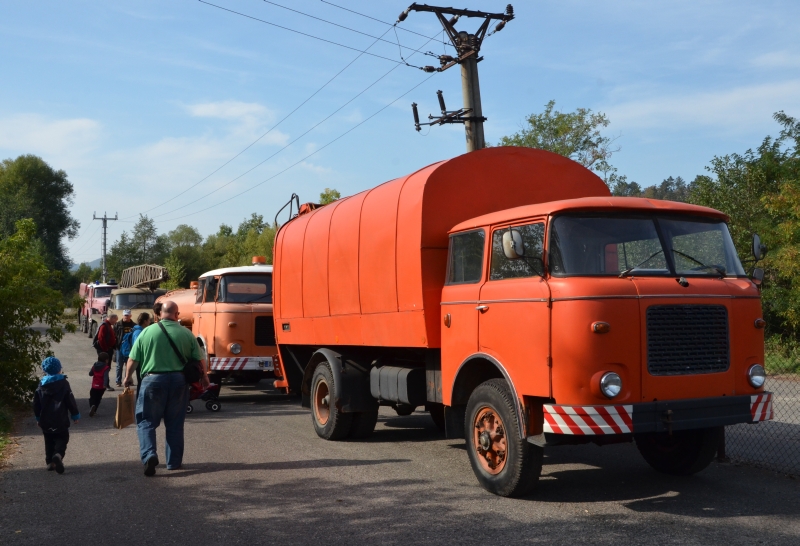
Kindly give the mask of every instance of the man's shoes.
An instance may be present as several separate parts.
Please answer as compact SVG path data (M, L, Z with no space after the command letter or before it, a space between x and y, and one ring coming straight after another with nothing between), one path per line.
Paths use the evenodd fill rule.
M54 463L52 462L50 463L49 463L47 467L47 471L52 471L56 468Z
M153 455L145 462L144 469L144 475L148 477L153 477L156 473L156 468L159 463L157 455Z
M90 417L94 417L96 413L97 409L97 407L98 406L94 405L92 406L91 406L89 415Z
M61 455L59 454L55 454L52 459L52 464L54 465L55 469L58 474L63 474L64 472L64 467Z
M115 386L118 387L122 387L122 383L120 382L116 382Z
M115 390L113 387L109 386L106 390L114 392L112 391L116 391Z

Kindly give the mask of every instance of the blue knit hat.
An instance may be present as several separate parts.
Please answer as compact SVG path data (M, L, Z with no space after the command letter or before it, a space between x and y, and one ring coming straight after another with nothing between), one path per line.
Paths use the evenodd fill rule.
M62 367L61 362L55 357L51 356L44 359L42 363L42 370L49 375L56 375L61 371Z

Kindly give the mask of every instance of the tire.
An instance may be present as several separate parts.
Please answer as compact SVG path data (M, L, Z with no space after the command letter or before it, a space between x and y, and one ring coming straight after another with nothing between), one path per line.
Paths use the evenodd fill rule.
M98 326L96 322L92 321L90 326L89 329L89 333L88 337L92 338L93 339L96 334L97 328Z
M351 427L348 436L351 439L364 439L369 437L374 431L378 417L378 410L376 409L373 411L369 411L353 413Z
M445 432L444 404L439 403L430 403L426 409L428 410L432 420L435 425L441 432Z
M543 457L543 449L528 442L518 434L519 424L513 400L513 395L504 379L493 379L480 384L472 393L467 404L465 420L466 446L471 465L478 481L486 490L497 495L507 497L519 497L530 493L535 487L541 472Z
M206 402L205 407L206 405L206 409L213 412L217 412L221 410L221 405L218 401L214 400L213 400Z
M333 376L330 366L327 362L322 362L316 368L313 374L311 384L311 404L312 410L311 414L313 425L319 437L330 441L342 440L348 436L354 413L343 413L336 406L329 403L335 396L337 387L334 383Z
M666 474L687 476L698 472L706 468L712 461L716 453L723 427L712 427L712 428L676 431L670 435L666 433L656 433L635 435L635 441L638 449L645 460L653 469Z
M194 409L190 402L189 404L187 404L186 412L187 414L191 414L194 410Z
M398 416L409 416L413 414L416 409L416 407L408 405L402 404L398 404L393 407Z

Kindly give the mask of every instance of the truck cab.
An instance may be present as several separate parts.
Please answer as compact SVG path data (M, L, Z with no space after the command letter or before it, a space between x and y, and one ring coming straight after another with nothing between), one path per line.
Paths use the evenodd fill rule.
M231 377L241 383L254 384L266 377L272 377L273 359L277 353L272 313L272 265L265 265L263 257L256 257L253 266L223 268L207 272L199 277L195 295L192 330L208 355L209 374L212 380L217 383L224 377Z
M94 337L103 315L108 313L112 292L118 286L113 278L107 283L100 283L98 280L93 283L81 283L79 290L79 294L85 301L79 312L78 320L80 329L90 337Z
M168 290L160 289L138 288L116 288L111 293L109 305L108 314L117 314L121 319L123 310L131 310L131 320L136 323L141 313L146 312L150 315L152 321L153 313L153 306L157 298L165 294Z

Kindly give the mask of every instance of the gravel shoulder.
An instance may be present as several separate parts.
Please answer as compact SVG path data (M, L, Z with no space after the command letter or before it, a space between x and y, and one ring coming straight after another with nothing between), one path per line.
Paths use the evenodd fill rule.
M710 544L800 544L800 484L789 477L750 467L716 463L695 477L679 478L657 474L644 463L633 445L560 447L547 449L540 489L528 499L496 498L481 489L472 475L462 442L442 439L424 412L397 418L391 410L383 411L373 438L358 442L325 442L315 436L307 409L265 387L223 387L221 413L209 413L198 400L187 420L184 469L168 472L162 466L154 479L143 477L134 426L120 431L112 427L116 392L106 394L96 418L88 418L89 369L93 353L87 336L69 333L54 350L63 363L84 417L72 430L63 476L45 470L42 439L31 413L18 424L17 445L0 477L0 544L39 544L56 540L65 544L243 544L276 542L302 544L443 544L528 543L551 544ZM164 428L159 429L159 457L164 461Z

